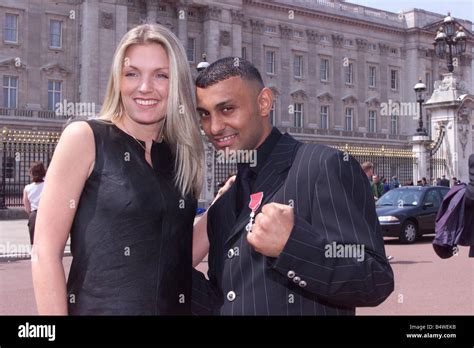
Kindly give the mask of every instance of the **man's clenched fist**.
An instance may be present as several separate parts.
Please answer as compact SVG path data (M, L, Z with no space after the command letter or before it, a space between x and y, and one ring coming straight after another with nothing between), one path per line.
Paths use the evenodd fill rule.
M273 257L278 257L288 240L294 225L294 212L292 207L290 206L277 203L270 203L263 206L261 212L256 216L254 224L251 231L247 235L248 243L258 252L266 256Z

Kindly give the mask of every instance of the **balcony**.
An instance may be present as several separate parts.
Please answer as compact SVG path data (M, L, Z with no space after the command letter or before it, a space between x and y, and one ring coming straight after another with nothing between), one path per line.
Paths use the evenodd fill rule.
M53 111L49 110L39 110L16 108L17 109L11 108L0 108L0 118L8 118L12 120L18 119L19 120L23 119L32 120L36 120L36 119L40 121L45 119L48 120L54 120L58 121L62 123L69 118L68 116L58 115Z
M7 127L11 129L30 129L61 130L70 117L69 115L57 115L54 111L23 108L0 108L0 125L3 127Z

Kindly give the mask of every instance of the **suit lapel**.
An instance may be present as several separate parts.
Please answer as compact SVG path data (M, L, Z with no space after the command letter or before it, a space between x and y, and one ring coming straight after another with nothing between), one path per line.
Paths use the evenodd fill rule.
M260 212L264 204L270 201L279 188L283 185L289 170L293 162L296 151L301 144L289 135L285 133L280 139L264 165L259 171L252 193L263 192L263 200L256 214ZM246 197L242 211L238 217L229 234L226 240L226 244L247 225L249 221L249 211L247 207L251 197ZM236 191L234 189L232 206L234 210L236 195Z

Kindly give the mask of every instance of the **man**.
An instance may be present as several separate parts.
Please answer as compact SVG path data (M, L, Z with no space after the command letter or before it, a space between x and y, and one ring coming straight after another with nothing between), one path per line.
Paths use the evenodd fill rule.
M379 177L378 175L374 175L372 176L371 189L372 193L374 198L374 200L378 200L379 198L383 196L384 192L383 186L379 179Z
M400 187L400 182L398 180L397 176L393 176L392 179L392 181L390 183L390 189L394 189Z
M450 183L448 179L447 180L445 175L442 175L442 179L440 181L440 186L449 187L450 187Z
M193 305L196 314L247 315L355 315L355 306L375 306L383 302L393 290L393 273L386 259L382 236L368 182L357 161L334 149L317 144L303 144L272 127L268 116L273 104L272 91L264 86L258 70L247 61L236 58L225 58L217 61L201 72L196 81L198 108L202 128L217 149L256 151L257 159L255 166L239 162L237 180L208 211L207 230L210 244L208 260L208 282L203 274L196 271L194 278Z
M374 175L373 170L373 163L368 161L366 162L364 162L361 166L364 172L369 180L370 181L372 181L372 176Z
M466 246L470 246L469 256L474 258L474 153L469 156L469 181L468 185L461 183L454 185L444 197L436 218L435 235L433 242L433 246L436 253L442 258L448 258L456 255L458 250L457 245Z

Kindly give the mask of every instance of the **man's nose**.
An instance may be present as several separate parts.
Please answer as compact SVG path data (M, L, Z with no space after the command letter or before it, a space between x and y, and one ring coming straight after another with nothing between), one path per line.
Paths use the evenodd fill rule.
M225 124L220 116L215 115L211 115L211 128L210 128L212 136L213 135L217 135L222 133L225 128Z

